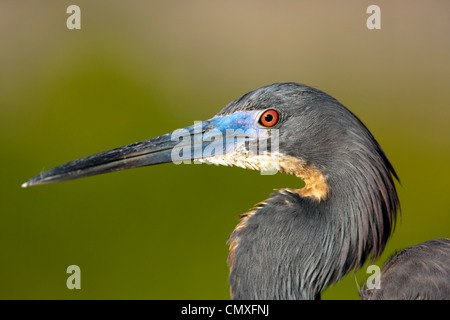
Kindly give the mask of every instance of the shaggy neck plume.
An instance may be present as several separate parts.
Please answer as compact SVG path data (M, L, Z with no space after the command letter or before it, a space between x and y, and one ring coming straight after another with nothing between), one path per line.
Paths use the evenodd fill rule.
M276 193L249 212L241 216L241 221L231 235L229 242L230 248L229 258L231 295L235 299L318 299L322 290L331 284L338 281L353 269L360 267L372 251L372 260L381 254L392 230L399 204L391 173L395 173L382 150L378 148L373 154L362 153L353 158L351 165L340 163L341 169L338 174L320 174L325 180L320 186L326 186L326 197L318 197L306 190L283 189ZM308 187L308 177L303 177L306 183ZM341 184L346 180L346 185Z

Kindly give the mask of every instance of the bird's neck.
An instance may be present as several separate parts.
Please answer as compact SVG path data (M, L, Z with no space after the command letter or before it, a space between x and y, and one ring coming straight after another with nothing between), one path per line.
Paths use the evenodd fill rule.
M230 237L230 253L229 257L231 294L234 299L320 299L320 292L329 285L339 280L353 269L362 265L372 250L373 257L380 254L390 233L392 220L393 205L379 200L383 197L388 197L381 186L371 183L367 177L360 178L355 171L352 186L341 186L342 177L332 177L327 180L328 191L326 199L319 199L288 189L284 189L274 194L266 201L253 210L243 215L240 222Z
M336 264L345 265L345 261L335 261L339 258L336 252L349 245L344 243L346 239L342 236L336 236L343 228L339 227L338 223L334 224L325 212L315 205L316 200L306 197L301 197L298 193L283 190L275 194L257 208L241 216L240 222L230 237L230 253L229 258L231 295L235 299L316 299L320 297L321 290L337 276L334 269L339 269ZM309 207L308 213L302 208Z

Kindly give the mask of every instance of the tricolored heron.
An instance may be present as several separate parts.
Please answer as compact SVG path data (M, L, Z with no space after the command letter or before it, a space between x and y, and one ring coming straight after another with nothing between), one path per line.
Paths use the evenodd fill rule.
M381 254L393 229L400 206L393 178L397 176L389 160L373 136L360 120L333 97L317 89L295 83L275 83L250 92L230 103L211 119L179 131L79 159L44 172L24 183L24 187L63 181L126 169L170 162L177 156L179 160L207 161L219 165L230 165L259 170L278 170L284 173L296 175L306 183L302 189L281 189L243 215L229 239L230 251L228 259L230 270L229 279L231 294L234 299L318 299L322 290L362 265L370 255L373 260ZM408 249L402 254L391 259L381 273L381 279L389 279L382 295L369 290L363 292L362 297L415 298L450 298L450 239L439 239ZM405 284L401 277L411 277L415 273L418 280L401 289L400 283ZM262 152L253 152L255 146L271 146ZM434 289L423 293L416 291L424 289L419 283ZM220 135L232 140L231 144L220 139Z

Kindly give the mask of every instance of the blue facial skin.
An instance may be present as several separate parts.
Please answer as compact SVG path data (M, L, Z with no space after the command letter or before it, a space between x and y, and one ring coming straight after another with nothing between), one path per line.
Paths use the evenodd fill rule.
M242 129L244 131L250 130L254 130L256 134L265 133L267 132L267 129L263 128L258 124L259 118L262 112L260 110L256 111L246 111L238 112L224 116L217 116L207 121L212 121L212 125L223 132L227 129L234 130Z
M172 154L172 161L176 163L199 159L206 159L211 156L218 156L233 152L247 143L256 143L262 140L267 140L270 136L270 130L258 124L259 118L262 112L258 111L248 111L238 112L224 116L217 116L205 121L197 123L183 129L175 130L171 135L171 141L180 141L173 147Z

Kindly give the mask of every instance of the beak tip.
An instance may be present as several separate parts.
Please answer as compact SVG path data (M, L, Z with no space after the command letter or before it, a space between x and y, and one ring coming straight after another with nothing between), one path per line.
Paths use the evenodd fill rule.
M31 179L21 184L21 188L27 188L31 186L33 186L37 184L34 180L33 182L33 179Z

